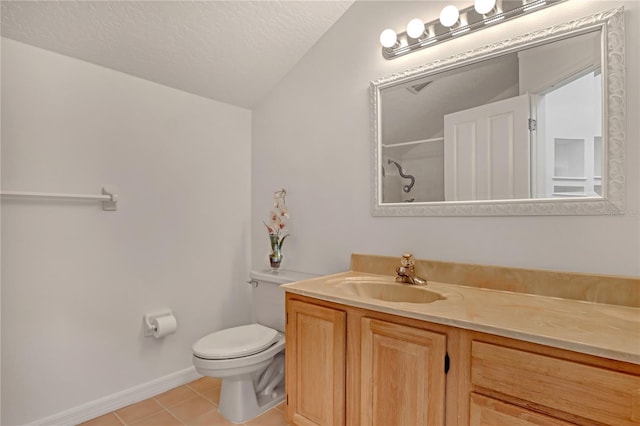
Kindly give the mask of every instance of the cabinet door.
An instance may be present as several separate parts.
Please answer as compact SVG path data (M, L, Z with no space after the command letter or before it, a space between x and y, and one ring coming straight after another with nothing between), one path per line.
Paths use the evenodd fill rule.
M444 361L446 353L446 339L445 335L421 329L370 318L363 318L361 325L361 425L397 426L442 425L444 421L445 405L445 382Z
M298 425L316 425L339 426L345 423L346 314L345 312L295 300L289 300L287 304L286 355L287 419Z

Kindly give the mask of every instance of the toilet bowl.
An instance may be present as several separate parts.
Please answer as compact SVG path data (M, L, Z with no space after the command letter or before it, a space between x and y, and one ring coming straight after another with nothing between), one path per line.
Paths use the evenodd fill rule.
M281 402L284 398L284 357L276 355L283 353L285 344L284 334L259 324L252 324L223 330L209 335L196 342L193 346L193 363L199 374L223 379L218 411L231 422L240 423L252 418Z
M193 344L193 363L197 372L205 376L222 378L222 385L218 409L221 415L233 423L242 423L261 414L284 400L284 354L285 342L284 329L285 319L284 292L278 288L280 284L312 278L314 275L288 271L251 272L252 293L255 323L244 325L217 331L202 338Z

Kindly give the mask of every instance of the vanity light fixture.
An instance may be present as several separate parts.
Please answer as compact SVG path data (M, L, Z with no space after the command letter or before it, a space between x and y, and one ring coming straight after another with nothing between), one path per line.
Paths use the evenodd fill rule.
M542 6L546 4L546 1L533 1L529 2L525 5L524 10L525 11L527 12L531 10Z
M425 26L423 21L419 19L412 19L407 25L406 32L408 36L412 38L417 39L423 35L425 31Z
M392 48L398 45L397 40L397 35L395 31L391 29L386 29L381 33L380 37L380 41L381 45L385 48Z
M409 22L404 32L397 33L392 29L385 29L380 36L380 42L382 46L382 54L385 59L393 59L423 48L443 42L452 38L471 33L497 23L540 10L566 0L474 0L474 4L459 11L454 5L449 5L443 8L438 19L426 23L420 19L414 19Z
M474 3L474 9L478 14L482 15L486 15L493 11L495 8L497 1L495 0L475 0Z
M454 26L458 23L460 15L459 11L456 7L452 5L447 5L449 6L444 7L441 12L439 18L440 23L445 27L450 28Z

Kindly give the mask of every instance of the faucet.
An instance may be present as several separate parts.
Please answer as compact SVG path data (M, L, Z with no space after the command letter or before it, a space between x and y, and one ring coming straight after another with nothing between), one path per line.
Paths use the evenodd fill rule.
M397 276L395 281L401 283L415 285L427 285L427 280L416 275L415 270L415 261L413 255L409 253L404 253L400 261L401 265L396 270Z

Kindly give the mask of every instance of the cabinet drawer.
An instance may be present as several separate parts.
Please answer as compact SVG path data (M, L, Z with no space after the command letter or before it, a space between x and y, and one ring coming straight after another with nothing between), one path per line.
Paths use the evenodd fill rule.
M470 425L473 426L544 426L569 426L572 424L567 422L544 415L530 411L520 407L502 402L495 399L472 393L470 403Z
M471 350L471 382L478 392L485 389L583 418L611 425L640 425L640 377L628 374L565 360L473 340Z

